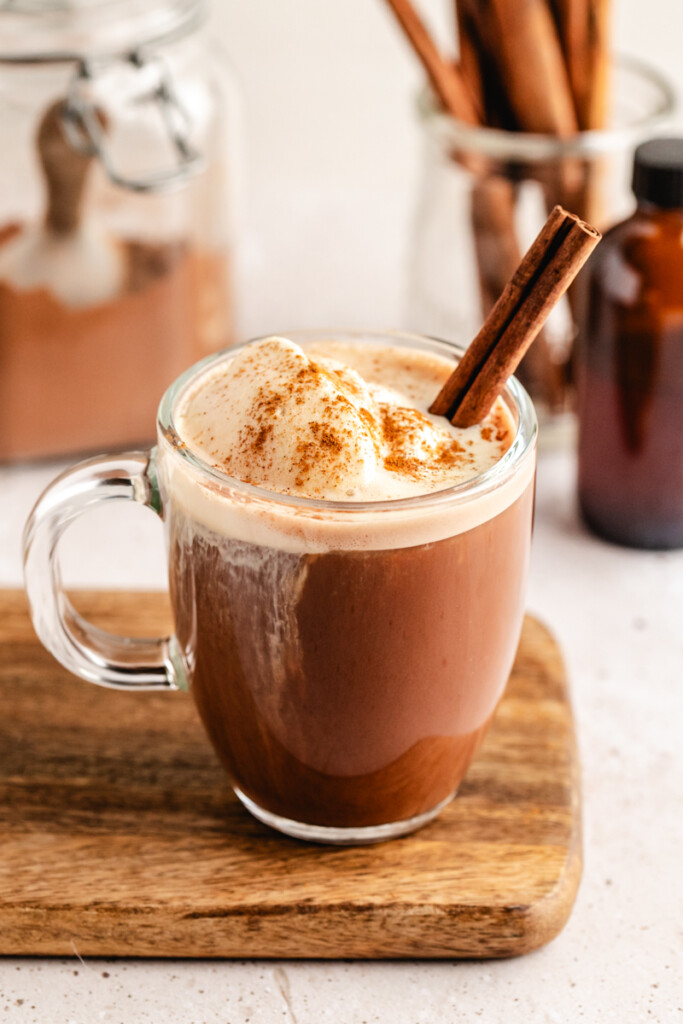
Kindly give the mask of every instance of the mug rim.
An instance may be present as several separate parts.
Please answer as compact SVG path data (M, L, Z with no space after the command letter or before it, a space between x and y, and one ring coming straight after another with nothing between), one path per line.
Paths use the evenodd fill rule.
M191 472L209 479L232 497L239 494L259 502L310 513L342 513L346 515L391 512L401 513L419 508L432 508L471 501L498 488L513 476L528 454L535 449L538 435L538 422L532 400L523 385L513 376L509 378L501 394L517 421L515 435L512 443L501 459L480 473L460 483L422 494L402 498L373 501L331 500L286 494L245 482L210 464L188 448L175 426L174 409L178 398L189 385L216 364L232 357L249 345L275 336L283 337L302 345L316 341L328 341L396 345L453 357L461 357L465 348L455 342L401 330L343 328L297 330L262 336L228 346L192 365L171 384L164 394L158 407L157 424L158 440L170 454L180 459Z

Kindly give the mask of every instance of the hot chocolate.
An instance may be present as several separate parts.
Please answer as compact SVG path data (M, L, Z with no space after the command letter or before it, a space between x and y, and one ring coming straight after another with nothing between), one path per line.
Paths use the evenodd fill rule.
M297 835L348 840L377 837L377 825L399 835L427 819L454 795L496 707L511 667L521 626L532 517L534 453L533 429L522 439L515 407L508 394L480 426L460 430L425 412L452 368L445 346L319 340L302 347L281 339L268 339L216 360L181 387L160 445L158 470L169 530L171 591L178 637L189 671L191 690L208 733L242 800L261 818Z

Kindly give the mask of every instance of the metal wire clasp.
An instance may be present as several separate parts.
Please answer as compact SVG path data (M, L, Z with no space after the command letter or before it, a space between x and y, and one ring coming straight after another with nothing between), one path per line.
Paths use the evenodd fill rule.
M69 84L62 119L65 133L72 147L78 152L98 158L111 182L120 187L140 193L168 191L179 187L205 169L205 158L189 141L192 127L190 117L176 95L167 67L159 57L148 58L139 49L121 58L139 70L152 68L155 81L145 98L148 102L156 104L171 141L176 161L171 167L140 176L129 176L120 171L112 160L107 146L105 131L89 88L96 78L95 65L86 58L79 58L75 73Z

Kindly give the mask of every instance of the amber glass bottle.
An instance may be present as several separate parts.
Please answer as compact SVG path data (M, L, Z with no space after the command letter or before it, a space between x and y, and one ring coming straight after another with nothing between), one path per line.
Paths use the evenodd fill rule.
M577 372L579 399L579 500L585 520L594 531L608 539L636 547L665 549L683 546L683 139L653 139L636 149L632 186L638 202L635 214L608 232L587 267L587 307L579 345Z

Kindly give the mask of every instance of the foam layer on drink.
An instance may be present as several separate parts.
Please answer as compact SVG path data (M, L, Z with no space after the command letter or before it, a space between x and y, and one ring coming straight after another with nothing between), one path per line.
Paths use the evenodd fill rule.
M478 496L476 501L447 502L446 490L476 479L501 460L515 439L515 424L507 404L500 398L484 422L468 429L455 428L445 418L433 416L427 410L454 364L433 352L367 343L322 340L302 347L286 339L269 337L216 362L192 379L176 400L173 418L179 441L207 466L240 481L272 492L272 500L206 478L163 446L159 455L162 481L191 517L220 535L295 551L321 551L336 548L385 548L425 543L458 533L490 518L513 502L532 478L533 463ZM421 497L420 505L373 511L359 504L391 501ZM297 504L297 498L346 504L344 509Z

